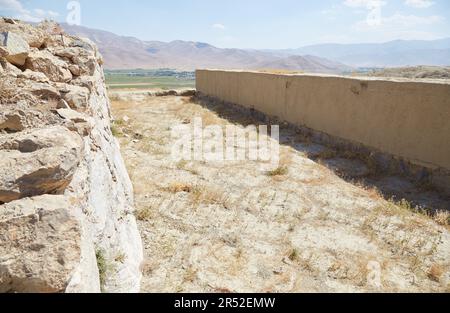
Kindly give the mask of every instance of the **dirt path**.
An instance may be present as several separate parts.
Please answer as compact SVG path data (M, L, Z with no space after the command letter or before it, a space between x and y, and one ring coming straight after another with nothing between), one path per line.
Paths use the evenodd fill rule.
M447 226L440 226L430 218L411 212L406 202L399 206L384 200L376 190L359 187L344 180L336 174L336 169L348 168L355 178L368 176L368 167L359 161L339 158L325 147L312 143L288 130L281 130L283 147L281 151L283 171L270 175L262 170L258 162L249 161L218 163L171 161L171 126L190 122L194 116L202 117L205 124L245 124L255 122L224 107L207 108L186 98L176 97L132 97L127 100L113 100L114 115L117 120L114 130L121 142L122 152L134 185L139 224L145 247L144 277L141 289L145 292L276 292L425 291L450 291L450 233ZM392 191L399 193L413 190L408 182L395 177L380 177L375 182L389 186L406 186L404 190ZM448 200L443 198L432 194L421 193L418 198L440 208L448 208Z

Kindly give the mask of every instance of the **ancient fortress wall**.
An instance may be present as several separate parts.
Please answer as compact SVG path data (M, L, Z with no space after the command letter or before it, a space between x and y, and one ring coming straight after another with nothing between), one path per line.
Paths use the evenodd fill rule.
M107 96L102 64L103 60L95 45L88 40L67 35L61 35L56 24L47 22L34 26L16 20L0 18L0 292L139 292L143 254L141 240L134 215L133 188L120 153L119 145L111 130L110 104Z
M265 73L213 70L198 70L196 80L199 93L264 113L298 125L383 152L429 169L447 172L450 168L450 84L439 82L418 82L403 80L385 80L365 78L352 78L332 76L300 75L285 75Z

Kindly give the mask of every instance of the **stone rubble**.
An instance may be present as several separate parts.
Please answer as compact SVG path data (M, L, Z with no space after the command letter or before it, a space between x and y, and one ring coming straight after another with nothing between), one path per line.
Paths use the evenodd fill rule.
M55 31L58 27L56 23L46 22L33 26L14 19L0 18L0 292L139 292L141 279L142 245L134 215L133 189L121 156L119 146L111 131L110 105L106 92L102 67L103 60L95 45L88 40L65 35ZM101 254L106 263L99 267L97 258Z

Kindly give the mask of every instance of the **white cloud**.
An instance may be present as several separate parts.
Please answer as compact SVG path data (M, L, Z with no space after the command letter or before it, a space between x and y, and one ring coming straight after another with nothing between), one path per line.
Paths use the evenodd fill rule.
M48 16L55 18L55 17L59 16L59 13L51 10L47 11Z
M17 11L19 12L24 10L22 4L17 0L0 0L0 6L3 10L8 11Z
M361 36L369 38L372 38L372 41L377 41L382 42L399 39L410 40L419 39L428 40L436 39L443 36L439 36L436 32L426 30L429 26L441 23L446 19L444 17L436 15L421 17L423 16L409 15L405 15L398 13L394 14L394 15L386 17L381 17L380 23L376 25L371 25L364 20L357 23L353 26L353 30Z
M353 8L366 8L370 9L376 7L380 7L386 5L386 2L382 0L345 0L344 3L345 6Z
M404 15L397 13L393 15L388 17L381 17L381 23L375 28L386 29L384 30L395 29L409 29L416 26L430 25L442 22L444 19L444 17L436 15L428 16L425 17L412 15ZM366 21L361 21L356 24L356 29L362 30L375 27L368 25Z
M221 30L225 30L226 29L225 25L224 25L220 23L215 23L217 24L213 24L212 27L212 28Z
M23 4L18 0L0 0L0 6L1 10L9 13L11 17L19 19L30 22L39 22L45 19L49 18L53 18L58 17L59 13L50 10L48 11L38 8L31 11L24 8Z
M426 8L430 7L435 4L434 3L432 0L405 0L405 5L416 8Z

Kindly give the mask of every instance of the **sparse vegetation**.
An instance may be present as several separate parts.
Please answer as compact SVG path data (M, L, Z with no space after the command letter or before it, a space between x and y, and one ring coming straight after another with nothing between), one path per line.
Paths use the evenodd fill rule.
M439 211L434 215L434 219L439 225L446 226L450 225L450 212L448 211Z
M293 248L289 254L288 258L289 258L290 261L295 262L299 260L299 253L297 249L295 248Z
M120 263L124 264L123 263L125 262L126 258L126 254L122 252L120 252L116 255L115 260L115 262Z
M394 201L396 200L390 198L388 208L391 210L393 210L394 214L403 214L407 212L420 215L428 219L432 220L438 224L444 226L448 226L450 223L450 211L442 211L442 210L435 212L429 208L425 208L413 205L413 204L405 199L398 201Z
M122 137L123 135L122 131L118 125L114 123L111 123L111 131L114 137Z
M151 207L144 207L136 210L135 213L136 218L140 221L148 221L152 219L153 215L153 211Z
M146 257L152 266L152 272L144 274L143 291L158 291L161 285L155 286L154 273L164 267L166 278L162 287L166 290L226 290L237 291L251 279L256 290L298 291L300 287L291 280L300 272L305 279L316 281L312 287L320 290L320 285L333 279L339 291L345 285L346 290L361 292L374 289L367 280L367 262L375 259L383 270L381 291L398 291L443 290L442 284L432 283L439 278L439 267L431 268L431 264L441 264L442 269L447 270L440 256L443 229L436 224L410 201L395 199L385 203L384 185L373 184L371 180L377 180L386 176L358 178L360 183L349 180L344 181L312 160L306 160L302 152L290 146L297 137L295 130L290 135L282 134L286 144L281 146L279 167L270 174L260 171L260 162L248 161L232 163L228 166L200 161L187 161L173 162L169 156L157 156L151 151L144 152L141 146L144 142L132 144L133 136L119 138L128 156L127 162L135 187L136 201L143 210L143 220L151 220L152 227L148 229L148 223L138 223L145 228L143 239L146 249ZM163 99L150 99L137 105L119 106L119 116L129 115L134 127L128 134L139 132L150 138L157 138L165 135L170 125L202 115L209 107L167 96ZM226 122L242 124L243 116L231 111L223 114ZM351 152L346 154L337 149L336 156L354 159L360 164L361 157ZM258 267L255 274L245 270L254 264ZM397 264L402 264L402 274L394 274ZM156 146L166 149L169 143L167 139ZM313 155L323 147L309 147ZM194 177L189 172L194 169L202 174ZM334 157L334 153L326 152L321 157ZM440 214L439 220L446 220L445 212ZM185 260L180 270L180 263L170 260ZM203 286L211 282L210 277L218 284ZM394 256L396 261L385 266ZM279 182L275 188L267 184ZM142 111L152 112L142 117ZM265 176L273 177L269 182Z
M289 170L287 166L280 166L275 169L267 172L266 175L271 177L280 176L284 176L288 174Z
M318 154L316 158L320 160L324 160L336 158L338 155L337 151L335 150L330 149L326 149Z
M108 262L106 256L105 251L101 249L97 249L96 252L96 257L99 274L100 286L103 292L103 289L106 282L108 273L111 269L111 265Z
M192 191L193 187L187 184L176 182L174 183L173 183L168 187L165 189L169 192L174 194L182 192L189 193Z
M198 271L193 268L194 267L189 267L185 272L183 278L185 282L189 282L191 283L195 281L196 277Z
M185 170L188 163L186 160L182 160L180 161L176 164L176 168L179 170Z
M428 273L428 275L429 279L434 281L436 282L440 282L441 278L443 275L445 271L444 271L443 267L437 264L433 264L430 269Z

